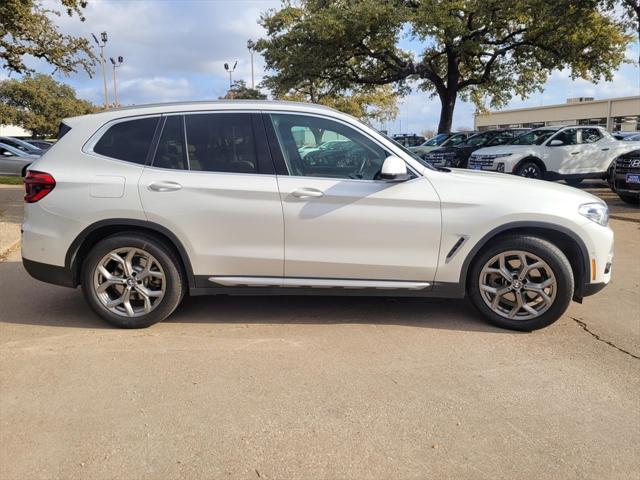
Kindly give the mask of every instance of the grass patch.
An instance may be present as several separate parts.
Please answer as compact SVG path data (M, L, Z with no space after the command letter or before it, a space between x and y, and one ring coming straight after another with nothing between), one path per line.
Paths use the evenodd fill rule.
M22 177L18 176L0 176L0 184L11 185L22 185L23 183Z

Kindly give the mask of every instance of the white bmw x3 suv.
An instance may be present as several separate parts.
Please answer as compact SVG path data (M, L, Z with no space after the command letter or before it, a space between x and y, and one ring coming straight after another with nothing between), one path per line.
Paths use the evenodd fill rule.
M88 304L109 323L126 328L146 327L164 319L174 311L185 294L345 294L469 298L483 315L496 326L521 330L541 329L559 318L573 299L579 301L603 288L610 280L613 242L606 205L596 197L568 187L484 172L438 169L425 165L405 149L372 128L347 115L325 107L285 102L225 101L155 105L119 109L63 120L58 142L32 165L24 183L26 188L22 249L23 265L33 277L53 284L82 288ZM322 149L323 142L346 141L339 149Z
M617 141L603 128L595 126L550 126L536 129L521 135L506 145L479 149L470 156L468 169L496 171L537 179L558 180L562 179L572 186L578 185L583 179L591 178L606 179L609 168L616 157L633 149L628 143Z

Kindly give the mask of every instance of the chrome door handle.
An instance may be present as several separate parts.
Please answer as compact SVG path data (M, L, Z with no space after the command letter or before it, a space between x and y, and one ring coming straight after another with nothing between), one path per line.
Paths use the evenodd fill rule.
M611 148L602 148L602 151L607 151Z
M159 192L163 192L176 191L181 189L183 187L179 183L170 181L158 181L152 183L148 185L148 189L154 191Z
M323 197L324 193L317 189L313 188L300 188L295 190L291 193L294 197L302 199L314 197L315 198Z
M580 152L571 152L571 155L576 155L580 154Z

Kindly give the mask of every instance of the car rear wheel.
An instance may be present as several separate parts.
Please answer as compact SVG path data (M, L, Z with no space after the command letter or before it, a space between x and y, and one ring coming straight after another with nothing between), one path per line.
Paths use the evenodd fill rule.
M574 179L565 179L565 183L573 187L576 187L582 183L583 179L581 178L578 178Z
M553 244L543 239L532 236L509 236L499 240L481 252L474 261L471 270L468 285L469 297L474 305L490 323L502 328L524 331L531 331L546 327L556 321L566 310L573 296L574 282L571 266L565 255Z
M528 178L538 179L542 179L543 175L542 170L538 164L532 161L526 161L518 167L516 171L516 175Z
M136 233L126 233L108 237L100 242L91 250L83 263L82 278L82 286L85 298L94 311L110 324L123 328L144 328L163 320L173 312L180 302L185 292L186 282L177 256L166 244L150 236Z

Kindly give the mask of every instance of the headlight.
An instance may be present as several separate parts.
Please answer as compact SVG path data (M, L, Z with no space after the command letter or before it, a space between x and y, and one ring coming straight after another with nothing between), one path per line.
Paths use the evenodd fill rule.
M579 213L585 217L605 227L608 223L608 209L607 205L597 202L590 203L582 204L579 208Z

